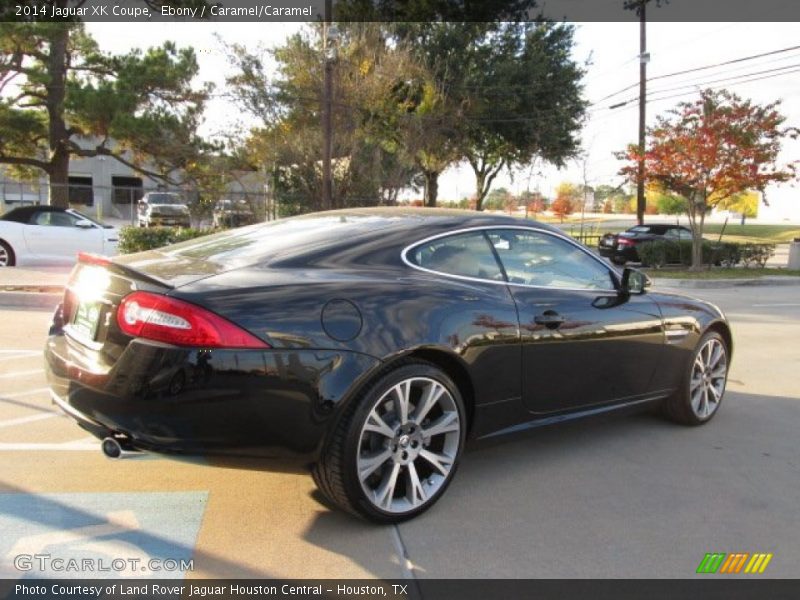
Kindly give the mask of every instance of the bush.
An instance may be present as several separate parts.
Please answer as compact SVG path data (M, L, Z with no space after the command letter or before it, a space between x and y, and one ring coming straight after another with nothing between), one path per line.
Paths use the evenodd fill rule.
M741 245L741 260L745 267L749 267L755 265L761 268L765 267L766 263L775 253L775 244L765 243L746 243Z
M132 226L125 226L120 231L118 249L121 254L126 254L149 250L210 234L212 230L188 228L177 228L163 227L143 228Z
M669 264L680 264L688 267L692 262L692 241L680 241L660 240L641 244L637 250L643 265L659 268ZM707 241L703 241L702 253L703 263L731 267L743 261L745 255L744 250L745 246L769 246L769 244L740 244L729 242L718 243ZM774 244L771 250L774 254Z

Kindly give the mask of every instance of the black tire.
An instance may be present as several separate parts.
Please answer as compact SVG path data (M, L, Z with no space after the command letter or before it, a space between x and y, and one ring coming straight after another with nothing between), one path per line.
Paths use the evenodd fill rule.
M718 411L723 400L729 367L729 349L723 337L715 331L708 331L700 339L688 362L679 387L673 395L666 399L663 404L663 412L670 420L684 425L695 426L704 424L711 420ZM702 377L698 378L698 357L706 348L710 344L714 347L720 348L723 354L720 360L724 363L721 375L713 376L713 370L709 370ZM700 391L700 398L697 402L693 402L693 391ZM697 385L707 389L710 384L715 390L706 392L695 387ZM697 406L698 402L701 408L704 404L711 410L706 413ZM715 402L710 402L717 390L719 395ZM703 362L703 355L699 360ZM702 397L706 394L704 402Z
M625 265L627 261L624 257L616 256L612 256L611 258L611 262L616 265L620 266L624 266Z
M454 477L465 439L466 417L463 400L457 386L447 374L427 362L408 360L391 367L368 384L348 405L336 423L319 462L313 467L312 476L321 493L334 505L352 514L379 523L396 523L415 517L431 507L442 495ZM457 437L457 450L453 452L449 472L444 476L433 471L424 482L427 486L435 477L440 479L434 492L419 504L404 510L402 505L413 502L407 496L389 497L389 504L397 503L402 506L386 510L378 506L364 488L369 484L359 478L358 468L365 434L384 439L377 434L367 434L363 429L373 410L380 410L388 404L387 397L398 384L413 380L417 382L431 381L443 387L453 401L451 408L457 412L459 428L458 433L450 432L450 443ZM407 483L417 477L420 491L426 489L418 475L429 462L418 456L408 462L415 466L395 466L396 458L389 458L372 474L385 482L395 468L404 477L401 489L393 487L394 493L398 491L413 495L416 503L416 492L410 492ZM397 443L387 439L383 452L398 451ZM422 403L419 395L414 406L415 414ZM395 481L400 482L400 474L395 474ZM425 429L420 424L417 435ZM452 409L441 416L452 415ZM425 452L421 444L417 452ZM424 445L430 448L431 440ZM413 391L409 391L409 397L413 397ZM406 438L406 447L411 451ZM402 427L396 423L393 427Z
M0 267L13 267L16 263L15 254L11 246L4 241L0 240Z

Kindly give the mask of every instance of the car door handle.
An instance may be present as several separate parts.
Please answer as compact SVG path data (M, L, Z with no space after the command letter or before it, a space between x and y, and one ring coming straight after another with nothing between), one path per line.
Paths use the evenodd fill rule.
M536 324L543 325L550 329L555 329L557 328L566 321L566 317L560 315L554 311L546 311L542 314L534 317L534 321Z

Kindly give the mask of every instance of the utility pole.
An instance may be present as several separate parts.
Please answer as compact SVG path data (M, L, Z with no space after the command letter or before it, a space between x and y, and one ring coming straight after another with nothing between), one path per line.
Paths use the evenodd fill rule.
M639 57L640 67L639 100L639 129L638 150L639 154L637 180L637 220L640 225L644 223L645 203L645 162L644 158L645 144L646 110L646 94L647 64L649 57L646 48L646 1L642 1L639 8L640 26L640 53Z
M331 29L332 14L332 0L325 0L325 19L322 26L323 36L324 75L323 92L322 115L323 149L322 200L324 210L329 210L333 208L332 181L332 172L331 168L332 156L332 101L333 89L332 72L333 64L329 54L329 33Z

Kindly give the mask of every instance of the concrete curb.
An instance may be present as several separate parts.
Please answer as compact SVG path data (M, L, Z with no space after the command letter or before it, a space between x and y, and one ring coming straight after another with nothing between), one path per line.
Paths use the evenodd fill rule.
M35 310L40 310L53 311L57 305L61 302L63 295L63 291L60 293L49 293L25 291L0 291L0 307L5 308L21 308Z
M61 285L43 284L6 284L4 285L0 285L0 293L5 292L25 292L36 293L59 294L63 294L65 286Z
M746 279L711 279L707 280L697 279L676 279L651 277L655 286L662 287L675 287L699 289L743 287L772 286L793 286L800 285L800 277L786 276L779 276L771 277L767 276L765 277Z

